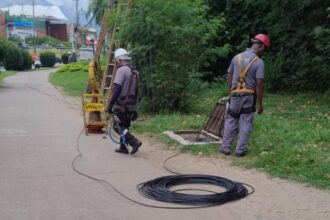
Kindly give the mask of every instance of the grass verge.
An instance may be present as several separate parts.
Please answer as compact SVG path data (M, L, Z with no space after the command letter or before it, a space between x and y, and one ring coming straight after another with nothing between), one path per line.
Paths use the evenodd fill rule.
M53 84L61 87L64 89L65 93L71 96L79 96L86 91L87 79L87 73L84 71L79 71L73 72L69 71L66 71L62 72L58 72L54 73L49 76L49 81Z
M298 94L266 94L264 104L265 111L263 115L256 115L255 120L253 133L250 139L248 153L246 157L233 160L235 164L250 168L258 168L266 171L274 176L293 180L306 183L316 187L330 189L330 115L329 111L330 107L330 97L315 93L302 93ZM133 132L146 133L151 133L170 146L178 146L178 144L163 135L162 132L168 130L199 130L205 121L208 114L213 108L217 100L226 95L226 89L224 85L215 85L203 90L199 97L192 102L190 114L173 113L169 114L145 115L141 116L146 120L132 124ZM70 95L80 95L86 89L87 76L86 72L82 71L75 72L65 71L64 72L52 74L50 78L51 82L62 87ZM192 146L185 149L193 154L211 155L218 155L218 145L206 145L204 146Z
M232 160L235 164L249 168L258 168L268 172L272 175L305 183L321 188L330 189L330 127L329 98L315 93L303 93L299 94L270 94L266 95L264 102L265 111L263 115L256 115L254 126L254 130L249 142L249 151L246 157ZM133 128L136 132L145 133L145 132L154 134L167 144L174 144L161 133L166 130L189 130L194 129L199 130L206 118L206 116L212 109L217 100L222 96L224 91L219 87L214 87L206 90L199 101L195 103L195 109L197 113L187 115L178 113L147 116L145 122L141 123L134 123ZM218 145L206 145L204 146L191 146L185 149L193 154L206 155L218 155ZM235 149L235 143L233 143L233 153Z
M4 79L5 78L12 75L15 75L16 72L14 71L3 71L5 72L0 72L0 83L2 83Z

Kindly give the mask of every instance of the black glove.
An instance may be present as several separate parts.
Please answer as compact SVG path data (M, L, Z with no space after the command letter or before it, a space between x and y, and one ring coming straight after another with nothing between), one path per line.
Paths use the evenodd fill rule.
M131 121L135 121L138 117L138 113L135 111L131 111L133 112L129 112L128 116Z

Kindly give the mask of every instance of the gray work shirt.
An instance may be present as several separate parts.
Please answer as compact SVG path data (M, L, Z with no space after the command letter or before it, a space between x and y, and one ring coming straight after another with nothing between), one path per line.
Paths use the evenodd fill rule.
M128 95L136 95L136 91L137 81L136 77L132 77L132 82L129 94L128 92L129 86L132 73L130 68L127 66L123 66L119 68L118 68L115 76L114 83L121 86L121 92L119 96L120 97L124 97Z
M121 106L125 106L125 108L129 111L137 111L138 98L137 96L138 76L138 72L137 75L133 74L131 68L127 66L122 66L117 69L116 74L114 79L114 83L121 86L121 90L118 100L117 98L117 103Z
M249 89L256 89L256 80L259 79L264 79L264 63L262 59L257 59L252 65L246 75L245 79L246 87ZM236 55L232 60L230 65L228 69L228 73L233 75L232 81L231 84L231 89L233 89L237 87L237 83L239 79L240 75L238 61L237 56L239 55ZM244 72L244 70L252 59L256 56L256 52L249 48L244 52L242 53L241 58L241 63L242 69Z

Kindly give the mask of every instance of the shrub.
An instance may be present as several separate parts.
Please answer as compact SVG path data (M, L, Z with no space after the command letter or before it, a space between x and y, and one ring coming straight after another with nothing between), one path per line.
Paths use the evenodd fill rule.
M22 68L23 70L27 70L31 69L32 65L32 58L30 54L26 51L25 50L21 50L21 51L23 58L23 63Z
M18 43L22 41L20 37L16 35L14 35L9 37L8 36L8 41L9 41L13 42Z
M9 46L7 54L4 62L4 66L6 69L7 70L21 70L23 69L23 65L24 61L23 60L23 56L19 49L17 47L13 46Z
M187 110L188 104L188 99L192 98L192 94L198 91L199 77L198 69L203 60L209 39L216 37L217 32L222 26L222 20L217 18L206 20L207 10L202 0L141 0L136 2L136 10L133 10L128 22L121 22L127 26L119 29L126 31L117 35L118 37L125 36L127 43L132 46L131 51L135 54L134 59L140 67L141 73L142 91L144 96L145 110L154 112L170 110L181 111ZM115 16L110 15L110 20L112 23Z
M229 1L210 0L206 1L212 9L210 14L225 14L226 18L225 23L226 28L223 32L219 33L219 39L213 43L213 47L221 45L229 42L232 46L232 51L226 59L214 60L212 66L223 63L225 65L218 65L219 70L213 78L220 74L225 74L231 59L234 54L244 50L249 44L250 38L254 35L261 32L268 34L271 38L271 49L265 56L266 67L267 87L275 91L290 90L296 91L307 90L317 90L323 92L327 90L330 86L330 76L329 72L330 66L329 58L330 50L330 43L329 39L330 31L330 6L328 0L293 0L289 1L275 0L271 1L261 0L247 0Z
M0 40L0 66L2 65L7 53L7 49L8 45L6 41L2 40Z
M88 70L88 63L84 62L80 62L78 63L72 63L61 66L58 70L58 72L75 72L80 71L87 72Z
M40 54L40 61L42 65L42 66L47 67L53 67L55 64L55 60L56 56L54 52L48 51L46 51Z
M81 64L77 64L75 65L71 65L71 67L69 69L70 72L83 71L84 71L84 68L85 66Z
M61 59L63 64L67 64L68 63L69 55L66 53L65 53L61 55Z

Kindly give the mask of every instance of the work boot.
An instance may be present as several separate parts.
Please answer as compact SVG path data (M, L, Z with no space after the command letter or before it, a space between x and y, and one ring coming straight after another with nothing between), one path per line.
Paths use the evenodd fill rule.
M142 142L136 139L132 144L131 143L132 149L131 154L135 154L138 150L140 146L141 148Z
M235 156L238 157L244 157L246 155L246 151L244 151L239 153L237 152L236 151Z
M128 149L127 149L125 144L121 144L119 148L115 149L115 152L119 153L128 154L129 153Z
M227 156L231 154L231 152L229 151L225 151L224 149L220 149L220 153L221 153Z

